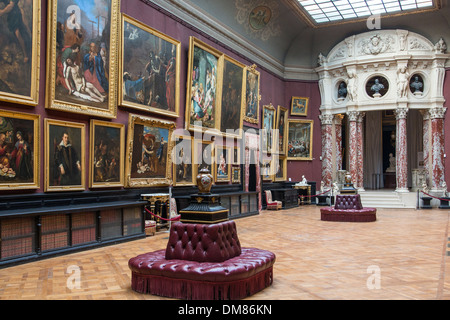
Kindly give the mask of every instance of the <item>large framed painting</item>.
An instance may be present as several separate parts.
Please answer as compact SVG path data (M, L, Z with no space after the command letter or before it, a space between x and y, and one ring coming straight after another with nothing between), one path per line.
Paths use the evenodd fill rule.
M262 148L263 152L271 153L275 150L274 145L275 141L274 140L274 135L276 116L276 111L275 107L271 104L263 106L263 125L261 139L262 137Z
M10 1L2 0L0 3L0 28L3 32L0 32L1 53L0 64L0 100L34 106L38 104L39 94L40 47L41 27L41 1L19 0Z
M216 119L220 117L221 89L219 85L223 69L223 54L219 51L195 38L196 37L190 37L188 72L186 100L186 128L189 130L213 130L218 131L219 122Z
M179 41L157 31L126 15L122 15L122 26L119 74L119 104L123 106L167 116L179 117L180 65L181 45Z
M215 182L226 182L230 181L231 175L231 148L226 146L216 146L215 151L215 160L214 164L215 172Z
M0 190L27 189L36 189L40 187L39 181L40 157L40 115L34 115L0 110Z
M85 185L86 168L85 163L85 124L65 121L56 120L45 118L45 184L44 188L45 192L60 191L66 191L85 190Z
M260 91L260 73L256 69L256 64L246 68L245 72L246 76L245 98L244 115L244 121L255 124L259 124L259 113Z
M276 127L276 132L278 135L278 140L276 137L275 140L277 143L275 146L277 154L284 155L286 154L286 140L288 116L288 109L285 108L281 106L278 106L277 114Z
M245 66L227 56L224 56L224 62L223 73L221 106L220 123L220 131L227 136L238 137L238 138L242 137L243 115L243 109L245 101Z
M90 125L90 141L89 188L112 187L122 187L124 184L124 168L125 126L124 124L109 122L98 120L91 120Z
M213 166L214 162L214 147L215 145L213 141L206 141L194 139L193 143L194 145L194 151L193 160L195 176L203 169L206 168L214 177L214 170Z
M288 120L288 131L287 150L288 160L312 160L312 154L313 124L313 120Z
M125 187L138 187L167 186L172 184L172 149L173 147L172 134L175 129L175 123L170 121L165 121L133 114L129 115L127 142L125 177Z
M274 180L277 181L283 181L287 180L287 162L286 157L278 157L278 159L276 159L274 173Z
M117 54L120 0L48 0L48 34L47 65L47 108L108 118L115 118L117 111Z
M291 115L300 116L307 116L308 108L309 98L305 97L297 97L293 96L291 102Z
M195 179L193 161L192 163L193 155L193 138L190 136L176 136L174 142L173 169L173 182L174 186L181 185L194 185Z

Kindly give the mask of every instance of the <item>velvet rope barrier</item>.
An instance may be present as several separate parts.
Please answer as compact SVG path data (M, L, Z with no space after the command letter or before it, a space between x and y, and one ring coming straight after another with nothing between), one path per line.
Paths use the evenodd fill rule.
M422 193L430 197L440 200L446 201L450 201L450 199L446 199L437 197L424 192L425 191L421 191Z
M331 189L328 190L320 194L312 195L299 195L299 197L313 197L322 195L327 193L331 191Z
M166 219L159 216L153 213L146 208L144 208L146 211L147 212L155 217L165 221L176 221L180 220L180 215L179 215L175 217L170 219Z

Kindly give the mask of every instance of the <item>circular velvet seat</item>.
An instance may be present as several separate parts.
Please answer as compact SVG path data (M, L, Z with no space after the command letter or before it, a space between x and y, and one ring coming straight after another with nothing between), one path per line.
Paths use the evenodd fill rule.
M326 221L358 222L371 222L376 221L376 208L363 208L362 203L361 205L360 194L354 195L337 195L336 198L334 207L328 207L320 209L321 215L321 220Z

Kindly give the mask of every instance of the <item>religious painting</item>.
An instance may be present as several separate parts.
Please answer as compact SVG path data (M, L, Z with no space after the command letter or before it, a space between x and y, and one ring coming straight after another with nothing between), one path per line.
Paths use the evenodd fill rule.
M308 108L309 98L305 97L292 97L291 106L291 115L303 116L307 116Z
M232 183L241 183L241 167L238 165L232 165Z
M40 119L39 115L25 114L0 110L0 190L27 189L35 189L39 188L39 176L40 132Z
M127 144L128 148L126 156L126 170L125 175L126 179L125 183L127 187L167 186L172 184L172 149L173 147L172 134L175 128L175 123L168 121L164 121L132 114L129 117Z
M85 189L85 174L86 170L85 163L85 124L72 122L48 119L48 117L45 121L45 192L56 191L72 191Z
M37 105L39 97L40 44L41 24L41 1L21 0L1 0L0 5L0 39L1 46L0 53L0 87L0 100L28 105Z
M151 28L128 16L122 15L122 23L121 60L119 71L119 104L123 106L173 117L179 117L180 64L181 46L180 42Z
M108 118L115 118L117 111L116 95L117 87L117 52L120 0L50 0L48 4L48 38L49 42L47 56L47 95L46 108L91 115Z
M282 155L286 154L286 139L288 116L288 110L282 106L278 106L277 114L276 129L275 133L278 135L278 140L275 136L275 141L278 143L273 147L275 147L277 153Z
M231 151L230 147L224 146L216 146L215 151L215 182L226 182L230 181L231 171Z
M186 119L187 129L202 130L217 130L220 123L217 119L220 115L220 107L221 87L219 87L219 78L222 74L223 64L223 54L215 49L193 37L190 38L188 74L186 101Z
M288 131L287 150L288 160L312 160L312 149L313 127L313 120L288 120Z
M274 180L277 181L283 181L287 180L287 162L286 157L279 157L276 162L275 164L274 175Z
M268 105L263 105L263 125L261 139L262 137L262 151L270 153L274 151L274 146L275 140L274 142L275 119L276 111L272 104Z
M214 162L214 141L205 141L194 139L194 151L193 162L195 170L195 175L197 175L201 170L205 168L214 176L213 166Z
M259 108L260 94L259 90L260 82L260 73L256 69L256 65L252 65L251 67L247 67L245 71L246 75L246 83L245 94L244 121L255 124L259 124Z
M193 170L194 166L192 161L193 153L193 140L191 136L176 136L175 140L173 160L173 179L174 185L194 185L195 176Z
M90 178L89 185L91 188L100 187L120 187L124 185L123 181L124 173L124 162L125 128L124 124L115 123L96 120L91 120L90 127L90 159L89 174Z
M222 97L220 123L220 131L224 133L228 136L238 137L242 137L243 113L243 108L245 100L245 66L234 60L226 56L225 55L224 62L222 88Z

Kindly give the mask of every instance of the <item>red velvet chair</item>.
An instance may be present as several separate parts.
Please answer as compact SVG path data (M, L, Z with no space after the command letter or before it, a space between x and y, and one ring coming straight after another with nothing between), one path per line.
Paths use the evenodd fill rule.
M265 192L266 198L266 208L269 210L277 210L282 208L282 203L281 201L273 200L272 198L272 194L270 190L266 190Z

